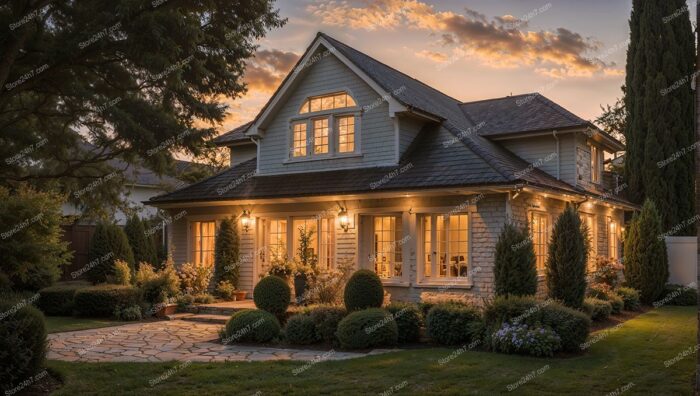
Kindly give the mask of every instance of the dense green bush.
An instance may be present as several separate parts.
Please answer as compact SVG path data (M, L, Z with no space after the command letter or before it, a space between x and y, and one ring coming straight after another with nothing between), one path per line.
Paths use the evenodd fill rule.
M658 236L663 234L661 217L652 201L646 200L640 213L636 214L632 219L624 246L624 272L626 284L640 292L640 301L646 304L651 304L662 297L669 274L665 241Z
M546 280L549 297L562 303L567 306L575 308L581 308L586 290L586 265L588 258L589 242L584 232L579 215L573 207L569 206L558 218L554 227L550 241L546 266Z
M386 346L395 346L398 341L398 328L390 313L380 308L370 308L364 310L352 312L339 323L337 334L341 347L351 349L362 349Z
M384 298L384 290L380 279L376 273L366 269L362 269L355 272L349 279L344 292L344 301L346 308L349 312L369 308L378 308L382 306Z
M74 309L77 314L81 316L92 317L108 317L112 315L117 307L138 305L140 298L140 290L131 286L105 284L84 288L76 291L74 298Z
M601 299L589 297L584 300L583 309L594 321L600 321L604 320L608 318L612 312L612 306L610 302Z
M667 284L661 301L669 305L684 306L692 306L697 305L697 290L695 287L691 287L674 284Z
M620 287L614 291L623 299L624 303L624 310L634 311L639 310L640 306L640 295L639 291L629 287Z
M338 342L336 334L340 321L347 316L347 312L344 308L335 306L322 306L310 307L308 313L315 325L317 333L321 340L326 343L332 343L334 344Z
M254 289L253 297L256 307L277 315L285 313L291 301L291 291L289 285L281 278L274 276L267 276L258 282Z
M532 295L536 294L537 284L536 257L532 240L526 230L521 230L511 223L505 223L496 245L494 274L495 280L495 290L497 295Z
M137 267L142 262L149 263L158 267L160 265L157 255L155 242L151 235L147 235L144 222L136 215L134 213L127 221L124 230L133 253L134 263Z
M114 264L115 260L122 260L127 262L133 271L135 267L133 254L126 235L121 227L115 224L102 222L98 224L92 237L90 243L88 255L90 261L88 265L89 268L86 273L89 280L95 283L107 282L110 278L114 276Z
M81 282L66 282L42 289L39 292L40 297L38 303L39 307L45 315L64 316L68 316L72 315L74 304L74 296L77 290L90 286L89 284Z
M439 304L430 309L425 321L426 325L427 334L434 342L444 345L454 345L468 343L474 340L477 333L480 329L482 325L480 313L473 308L447 303L449 304Z
M234 287L239 287L239 240L237 228L237 223L234 219L226 218L221 221L215 240L215 266L214 277L216 284L225 281L229 281Z
M426 318L428 313L432 307L436 305L443 304L449 304L458 305L466 307L472 306L470 304L462 300L452 299L442 299L438 301L431 300L433 301L422 301L417 304L421 312L424 319Z
M491 347L494 351L511 354L522 354L536 356L540 357L545 356L553 356L555 352L561 349L561 338L551 328L544 326L530 326L526 324L510 324L505 322L499 330L494 333L491 338Z
M617 314L621 312L624 308L624 302L622 298L616 293L610 289L608 287L606 284L601 284L596 287L590 287L587 293L587 297L595 298L607 301L611 304L613 314Z
M47 334L42 313L31 305L30 301L6 294L0 301L0 363L0 389L4 394L39 372L43 366L46 354Z
M60 207L66 198L54 192L40 192L26 186L22 186L12 191L0 186L0 222L2 229L0 235L0 272L5 274L11 282L14 290L28 290L35 291L50 286L59 278L62 271L61 267L70 263L72 254L68 247L68 242L64 241L62 225L67 224Z
M303 345L312 344L320 341L320 338L317 332L316 326L310 315L304 314L296 314L289 318L285 326L285 337L289 343L297 345Z
M581 344L585 342L589 334L591 322L590 318L584 313L564 306L552 300L539 301L531 297L511 297L499 297L485 307L483 315L485 324L489 333L495 332L506 322L514 323L515 321L532 325L538 324L552 328L561 338L562 349L568 351L575 351L579 349Z
M279 322L275 316L268 312L261 310L246 309L233 314L227 323L224 330L222 342L226 344L238 342L255 342L262 343L271 341L279 336L280 332L280 326Z
M165 302L176 297L180 292L180 280L172 262L166 261L162 269L156 272L151 265L146 263L141 263L135 278L136 280L136 285L140 287L145 301L153 305Z
M217 285L215 290L215 294L220 298L227 301L234 301L235 299L236 287L229 281L220 281Z
M611 304L612 308L612 313L614 314L618 314L622 312L624 308L624 300L618 295L614 293L608 293L606 302L607 301Z
M115 260L114 265L113 276L108 276L108 283L116 284L121 285L130 285L132 280L132 271L127 262L120 260Z
M398 343L407 343L419 341L420 333L420 329L423 323L423 317L422 313L416 304L408 303L395 302L388 305L386 308L393 316L398 328Z
M116 319L124 321L137 321L142 319L142 311L140 306L134 305L135 306L121 307L117 307L113 313L113 315Z

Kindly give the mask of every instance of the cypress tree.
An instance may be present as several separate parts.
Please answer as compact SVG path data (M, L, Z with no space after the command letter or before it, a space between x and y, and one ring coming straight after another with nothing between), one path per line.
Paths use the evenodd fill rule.
M662 296L669 275L666 248L662 235L661 218L652 200L646 200L640 213L634 217L629 228L624 248L624 271L625 279L628 285L640 291L640 298L642 302L649 304L655 301Z
M88 253L89 261L87 272L87 276L93 283L106 282L108 276L113 275L114 271L114 261L120 259L127 262L133 271L134 267L134 257L126 235L121 227L115 224L99 223L91 239Z
M511 223L505 223L496 245L494 276L495 276L495 289L496 295L512 295L521 296L532 295L536 294L537 284L536 257L532 240L529 236L527 230L521 230Z
M135 265L137 270L140 262L145 262L156 267L158 266L158 259L156 254L155 245L152 237L146 235L143 221L135 214L128 219L124 229L133 252Z
M586 277L586 265L588 257L588 246L579 215L573 207L569 206L558 218L553 230L549 246L546 270L546 279L549 297L561 301L566 305L575 308L580 308L583 303L587 284Z
M671 229L693 217L694 209L693 175L694 159L689 149L694 140L693 117L693 97L691 82L694 69L695 50L692 29L684 0L652 1L634 0L630 23L630 43L627 54L625 106L628 112L625 134L627 146L624 171L629 187L629 197L636 202L642 202L646 198L651 199L659 209L664 229ZM694 235L694 231L690 224L678 233L684 235Z
M223 281L230 281L234 286L238 287L239 275L239 243L236 220L232 219L225 219L221 221L215 241L215 269L214 278L216 283Z

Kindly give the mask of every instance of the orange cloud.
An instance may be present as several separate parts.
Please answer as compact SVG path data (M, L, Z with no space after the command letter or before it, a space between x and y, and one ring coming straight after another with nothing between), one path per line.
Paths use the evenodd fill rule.
M417 51L416 56L434 61L435 62L441 63L449 61L449 57L443 53L425 50L422 51L418 52Z
M261 50L255 53L255 57L250 59L247 64L244 76L246 82L250 91L254 91L273 92L277 87L281 81L292 68L299 58L299 54L273 49L271 50Z
M586 54L598 50L600 43L564 28L559 28L553 31L527 31L527 18L517 18L511 15L506 15L490 20L483 14L467 8L460 14L449 11L436 11L433 6L417 0L378 0L370 3L339 2L333 2L309 5L309 11L321 19L323 23L373 31L379 29L393 29L399 26L414 29L428 30L441 34L442 45L457 45L471 55L492 67L534 66L550 75L565 76L589 76L595 73L611 73L607 69L609 65L599 59L587 57ZM421 51L415 55L435 60L431 51ZM532 18L550 8L545 7L532 13Z

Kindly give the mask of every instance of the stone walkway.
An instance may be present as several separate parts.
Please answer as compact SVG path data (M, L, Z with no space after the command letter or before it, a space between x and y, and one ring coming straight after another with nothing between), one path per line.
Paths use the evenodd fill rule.
M189 322L175 320L129 324L121 326L52 334L49 335L49 351L48 358L54 360L92 362L149 362L178 361L205 362L295 360L301 361L342 360L389 352L392 350L374 350L368 353L325 351L233 345L224 345L217 343L218 335L221 325Z

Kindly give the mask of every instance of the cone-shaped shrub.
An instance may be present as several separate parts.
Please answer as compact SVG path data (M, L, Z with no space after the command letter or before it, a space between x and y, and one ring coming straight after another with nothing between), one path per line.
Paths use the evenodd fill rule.
M495 275L495 289L497 295L515 295L520 296L535 295L537 286L536 258L533 243L526 230L521 230L510 223L506 223L499 237L496 247L494 275Z
M624 274L627 285L640 291L640 299L643 303L650 304L662 296L669 274L665 242L662 233L661 218L653 202L647 199L644 204L641 212L632 219L624 248Z
M106 282L108 276L114 275L114 261L120 259L127 262L132 270L135 268L134 263L134 256L127 237L122 228L114 224L104 223L99 223L90 242L89 253L89 262L86 269L88 278L94 283Z
M217 284L222 281L228 281L238 288L239 276L239 242L237 229L235 220L229 219L224 219L221 222L215 241L215 270L214 277Z
M146 235L144 223L138 216L134 215L128 219L124 229L128 239L129 244L132 249L134 258L134 262L137 266L139 262L145 262L157 267L159 265L154 242L151 236Z
M553 230L549 246L546 276L549 297L561 301L567 306L578 308L582 307L586 289L586 265L588 257L588 244L581 225L580 217L574 208L570 206L558 217Z

